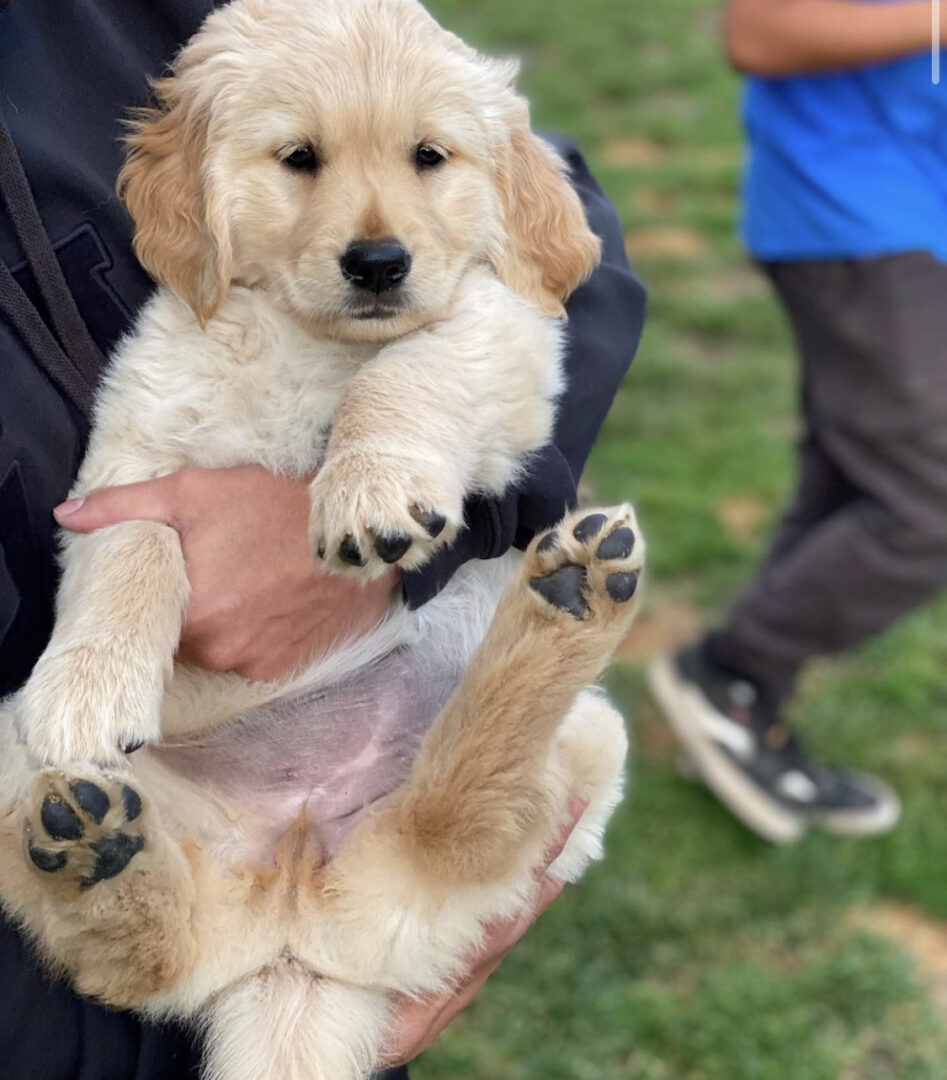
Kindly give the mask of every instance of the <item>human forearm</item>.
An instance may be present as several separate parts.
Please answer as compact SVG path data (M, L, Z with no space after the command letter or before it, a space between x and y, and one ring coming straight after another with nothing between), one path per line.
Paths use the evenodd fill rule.
M725 8L724 35L727 56L733 66L743 72L767 76L845 69L887 60L922 51L931 46L931 0L911 0L894 3L868 3L863 0L729 0ZM947 10L941 20L941 43L947 41Z

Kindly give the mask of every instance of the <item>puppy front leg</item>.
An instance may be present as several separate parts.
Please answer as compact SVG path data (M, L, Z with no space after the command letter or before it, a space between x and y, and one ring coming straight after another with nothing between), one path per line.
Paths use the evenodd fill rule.
M555 398L560 388L560 324L535 310L486 273L476 275L448 318L388 345L354 377L336 409L325 463L312 484L311 538L315 552L337 570L378 577L391 562L409 570L424 564L437 549L452 542L461 526L464 500L471 493L500 494L512 480L527 453L543 444L552 429Z
M130 521L66 540L64 573L57 601L58 614L52 638L16 702L17 723L31 753L41 761L60 763L85 759L105 764L120 759L122 752L158 738L162 697L179 638L188 585L179 539L173 528L150 522Z

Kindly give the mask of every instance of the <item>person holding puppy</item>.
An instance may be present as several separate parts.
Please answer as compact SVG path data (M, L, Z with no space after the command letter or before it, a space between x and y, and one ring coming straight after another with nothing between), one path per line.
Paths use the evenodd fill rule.
M803 426L796 493L774 536L768 555L721 628L651 670L654 693L703 781L746 825L770 841L791 842L812 825L842 834L867 835L893 828L900 812L896 794L876 778L826 766L808 757L782 714L802 668L813 657L848 648L879 632L947 584L947 235L947 91L932 81L931 0L729 0L724 28L729 59L746 77L744 111L749 151L744 186L743 232L747 247L769 277L792 325L800 358Z
M264 680L293 669L312 655L375 626L398 588L412 607L430 600L466 559L494 557L558 520L574 500L578 474L636 345L643 316L643 291L628 269L614 213L572 146L561 145L592 225L604 240L604 263L570 303L571 370L577 373L561 406L555 441L536 457L530 475L500 500L472 500L465 512L468 527L457 543L420 574L391 575L366 587L316 568L309 553L307 488L254 467L212 472L194 469L144 484L92 493L83 502L60 505L82 456L90 398L104 358L149 294L152 285L131 254L129 221L114 195L123 114L148 100L147 76L156 76L214 5L207 0L76 0L65 8L51 0L0 0L0 474L0 693L9 693L25 680L49 633L55 582L53 509L61 526L84 532L128 519L158 520L179 530L193 592L180 649L192 663ZM0 923L0 973L4 984L0 1048L4 1080L167 1080L192 1075L199 1052L183 1033L143 1025L131 1016L109 1012L44 979L14 927ZM396 1005L387 1058L394 1068L416 1055L471 998L506 951L561 887L540 869L533 905L518 923L492 928L456 995Z

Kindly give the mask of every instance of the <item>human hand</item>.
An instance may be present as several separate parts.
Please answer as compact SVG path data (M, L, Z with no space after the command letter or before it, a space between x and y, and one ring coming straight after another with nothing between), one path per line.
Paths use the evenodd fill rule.
M233 670L250 679L272 679L288 674L342 641L365 634L379 622L400 579L396 569L367 585L332 574L313 560L308 543L309 496L307 480L282 479L255 465L219 470L188 468L155 480L97 490L81 500L70 500L53 511L59 524L75 532L88 532L131 519L164 523L179 532L191 589L179 650L180 659L211 670Z
M478 993L506 955L564 888L564 881L548 876L547 872L561 852L588 804L585 800L571 799L568 806L569 819L562 825L555 841L544 853L543 865L534 869L535 887L527 905L515 919L491 924L485 928L480 948L470 957L467 971L453 990L419 999L397 994L392 1003L389 1032L384 1055L377 1068L385 1068L408 1063L426 1050Z

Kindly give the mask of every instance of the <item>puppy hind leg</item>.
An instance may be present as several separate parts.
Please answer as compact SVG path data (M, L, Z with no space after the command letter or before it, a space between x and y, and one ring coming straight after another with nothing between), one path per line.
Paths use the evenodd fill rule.
M529 549L459 687L426 736L408 780L385 807L363 820L317 881L315 909L329 918L330 933L317 936L303 950L317 968L347 981L412 992L444 989L480 940L485 921L516 915L533 883L530 868L538 865L572 794L591 800L583 822L559 859L571 877L596 853L609 811L619 797L625 743L618 716L608 707L589 711L587 695L577 696L601 671L632 619L634 583L642 564L642 548L630 507L611 511L572 515ZM582 721L609 738L582 740Z
M625 633L635 607L631 602L643 563L643 544L630 506L610 511L575 513L530 548L500 604L494 621L455 695L427 735L395 811L398 832L411 848L411 859L428 876L443 881L469 883L497 880L522 861L522 843L548 835L549 826L562 811L562 792L550 787L548 765L555 735L580 690L597 677Z
M198 950L191 925L197 890L193 862L164 829L129 777L114 776L89 767L77 772L43 771L35 780L22 833L22 857L33 874L39 904L30 904L19 914L44 951L57 964L66 970L78 991L119 1007L137 1006L170 990L194 964Z
M587 805L561 853L547 871L551 877L576 882L591 861L602 858L605 827L623 795L628 739L623 718L602 694L595 691L585 691L579 695L566 717L558 733L550 769L555 774L550 780L551 785L565 788L585 801Z
M257 973L220 995L210 1007L204 1022L206 1038L203 1080L364 1080L371 1073L379 1054L388 1006L385 993L343 985L317 976L307 967L287 959Z

